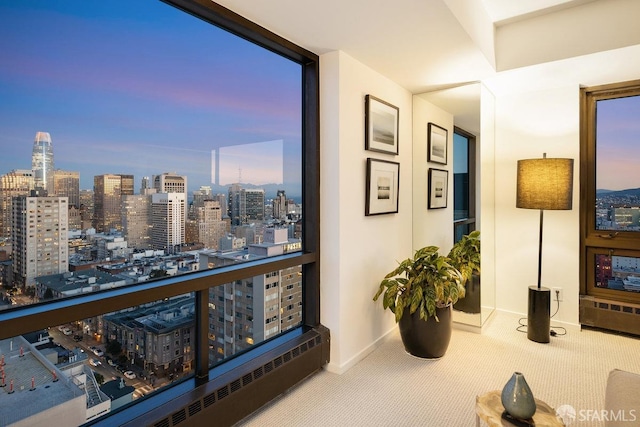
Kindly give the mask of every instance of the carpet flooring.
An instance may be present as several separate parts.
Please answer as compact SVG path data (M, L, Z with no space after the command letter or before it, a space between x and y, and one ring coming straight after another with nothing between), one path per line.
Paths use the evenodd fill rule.
M501 389L515 371L523 373L534 395L555 408L568 404L581 414L589 414L603 409L606 381L609 371L615 368L640 373L640 339L592 330L568 330L566 335L552 337L549 344L530 342L525 333L517 331L519 317L506 313L496 313L488 322L481 334L455 329L445 357L435 360L417 358L405 353L398 331L394 332L382 345L356 365L341 375L320 371L239 423L237 427L294 426L393 426L460 427L475 426L475 397L491 390ZM604 426L596 417L588 416L570 422L570 426Z

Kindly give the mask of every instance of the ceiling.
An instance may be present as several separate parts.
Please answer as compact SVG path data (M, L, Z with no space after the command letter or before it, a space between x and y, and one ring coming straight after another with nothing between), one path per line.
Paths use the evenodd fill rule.
M215 0L220 4L318 55L339 49L415 94L490 79L541 64L564 64L568 60L566 67L583 69L574 58L588 59L591 55L640 45L640 29L635 17L640 16L640 2L636 0L336 0ZM595 70L606 69L597 60Z

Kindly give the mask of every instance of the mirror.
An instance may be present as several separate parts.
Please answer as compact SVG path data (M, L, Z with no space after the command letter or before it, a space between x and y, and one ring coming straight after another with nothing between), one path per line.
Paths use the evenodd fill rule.
M481 280L467 284L467 298L454 306L453 320L458 324L481 328L495 310L494 215L494 195L495 191L494 166L494 122L495 100L493 94L480 82L467 84L431 92L414 95L414 164L413 183L414 205L413 226L414 250L429 244L434 244L444 248L453 245L454 226L447 241L435 242L429 238L428 223L435 221L440 224L450 222L455 218L458 232L463 234L474 229L480 230L482 242L481 252L482 262ZM430 168L449 170L450 200L446 209L435 211L426 209L423 202L425 187L425 172ZM448 129L448 160L446 165L428 163L423 152L426 145L426 122L435 123ZM451 198L456 180L463 183L469 173L475 176L475 192L468 198L473 205L465 211L459 210L460 202ZM465 159L468 154L470 160L475 156L475 162L467 168ZM459 151L460 146L470 148ZM457 142L454 148L454 136Z

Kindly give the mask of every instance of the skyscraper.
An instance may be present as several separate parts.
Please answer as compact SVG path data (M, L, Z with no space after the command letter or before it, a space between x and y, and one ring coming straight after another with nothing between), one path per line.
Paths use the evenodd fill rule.
M52 190L49 190L49 195L54 195L64 197L68 197L69 201L69 206L79 208L80 206L80 191L79 186L80 174L76 171L66 171L58 169L53 172L53 185Z
M121 218L122 196L127 195L133 195L134 178L133 175L126 175L107 174L94 177L94 214L93 225L97 232L109 232L111 229L122 230Z
M151 195L152 199L151 205L152 213L152 218L151 241L153 249L160 249L164 250L168 253L173 253L175 247L185 242L185 206L186 204L185 195L181 193L157 193Z
M34 176L34 187L43 189L52 192L53 188L53 183L54 161L53 150L51 138L49 132L37 132L34 141L32 153L32 168Z
M219 240L226 235L226 223L222 220L222 216L220 204L218 201L210 200L204 200L203 205L197 209L198 241L203 243L206 248L217 250L219 247Z
M122 197L122 219L123 233L127 240L130 247L137 249L151 249L151 195L142 195L126 195Z
M12 208L12 198L21 195L29 195L31 189L33 189L33 170L14 170L4 175L0 176L0 238L11 238Z
M231 218L232 225L240 225L247 224L253 221L263 221L265 216L265 193L263 189L244 189L238 184L234 184L229 187L228 193L229 207L229 214Z
M174 173L165 172L160 175L153 175L153 188L159 193L174 193L183 194L185 203L184 208L185 210L183 220L185 222L188 215L188 206L187 202L188 198L187 191L188 191L187 180L187 176L181 175ZM184 223L182 227L184 228Z
M40 276L68 272L68 197L47 197L19 196L12 199L12 226L13 268L15 282L18 286L29 287L35 285L35 278Z

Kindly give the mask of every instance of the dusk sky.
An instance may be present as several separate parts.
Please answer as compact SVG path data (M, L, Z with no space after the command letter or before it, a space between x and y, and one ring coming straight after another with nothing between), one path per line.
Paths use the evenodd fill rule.
M137 193L143 176L172 172L187 175L190 191L211 183L211 151L223 147L269 142L279 150L244 150L242 163L220 165L220 183L236 182L242 168L242 178L256 176L252 171L260 169L263 183L301 183L301 69L299 65L227 33L157 0L62 1L0 0L0 148L0 175L15 169L30 169L33 141L37 131L50 132L56 169L81 172L81 189L92 189L94 175L109 173L134 174Z
M640 96L636 96L602 101L597 102L597 140L596 185L597 189L618 190L640 188Z

